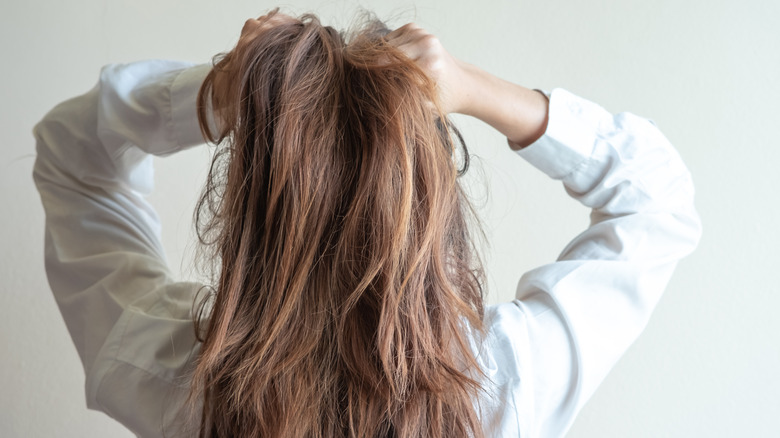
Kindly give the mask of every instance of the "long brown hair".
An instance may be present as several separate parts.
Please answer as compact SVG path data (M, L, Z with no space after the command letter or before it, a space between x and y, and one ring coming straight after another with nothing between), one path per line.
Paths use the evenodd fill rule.
M266 28L249 43L217 58L201 89L198 101L201 128L208 139L220 145L195 216L201 241L212 248L218 275L193 380L192 396L202 402L201 437L469 437L482 435L475 404L480 390L480 371L468 343L482 328L483 300L480 268L467 227L469 208L458 182L457 133L437 107L436 86L416 64L381 38L388 30L374 19L349 38L306 14L296 21ZM219 107L220 130L209 127L207 106ZM217 73L230 79L216 84Z

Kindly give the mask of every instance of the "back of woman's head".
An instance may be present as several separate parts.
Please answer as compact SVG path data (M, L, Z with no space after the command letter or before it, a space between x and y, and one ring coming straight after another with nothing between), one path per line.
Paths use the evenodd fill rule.
M474 408L479 372L469 345L469 333L481 330L482 302L479 266L473 254L465 217L467 205L460 187L451 126L437 108L436 86L408 57L382 39L388 29L373 20L346 42L343 35L309 15L262 28L253 38L222 57L204 82L199 100L201 126L209 140L221 143L197 215L201 240L211 245L220 266L193 383L193 392L203 403L202 436L322 437L341 436L370 437L461 437L482 435ZM217 108L218 132L208 126L207 105Z

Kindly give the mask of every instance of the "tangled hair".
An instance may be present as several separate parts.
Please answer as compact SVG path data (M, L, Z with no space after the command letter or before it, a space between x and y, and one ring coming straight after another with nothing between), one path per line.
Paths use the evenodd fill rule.
M387 29L375 19L348 39L310 14L295 21L265 28L255 39L216 59L214 67L203 83L198 100L200 126L208 140L221 144L196 211L199 238L211 248L218 274L207 318L196 321L203 343L194 373L191 398L202 402L200 437L482 437L476 405L482 375L469 346L471 337L482 332L483 305L482 274L467 227L469 207L457 179L459 174L453 138L461 138L438 109L435 85L414 62L384 40ZM207 106L219 108L220 129L209 126ZM214 81L218 73L230 80Z

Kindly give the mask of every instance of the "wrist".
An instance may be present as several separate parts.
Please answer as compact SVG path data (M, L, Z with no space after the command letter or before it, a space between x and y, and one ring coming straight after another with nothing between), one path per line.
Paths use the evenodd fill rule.
M460 76L457 82L458 86L459 98L457 104L452 112L467 115L481 119L487 109L485 106L486 100L484 95L486 84L485 71L474 65L458 60L458 64Z
M547 97L542 93L501 79L475 66L468 64L463 65L463 100L458 112L475 117L487 123L506 136L511 148L516 150L531 144L543 135L546 129L549 103Z

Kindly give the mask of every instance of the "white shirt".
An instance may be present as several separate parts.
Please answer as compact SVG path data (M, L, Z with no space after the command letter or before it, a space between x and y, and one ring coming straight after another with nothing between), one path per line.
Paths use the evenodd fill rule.
M196 94L210 66L166 61L149 61L103 67L97 87L52 109L34 129L38 154L33 173L46 213L45 257L48 280L85 368L87 407L107 413L141 437L177 436L179 412L189 389L187 375L198 352L192 321L193 298L202 285L175 280L165 262L157 214L144 197L153 187L152 155L162 156L203 143L195 111ZM486 437L561 437L569 428L578 412L616 362L644 328L679 259L692 252L700 236L700 223L693 205L694 190L689 173L676 151L652 123L629 113L613 115L597 105L557 88L550 93L549 124L542 138L517 153L551 177L562 181L569 195L592 209L590 225L563 250L558 260L524 274L517 287L516 300L485 308L486 340L472 346L487 376L485 396L478 401Z

